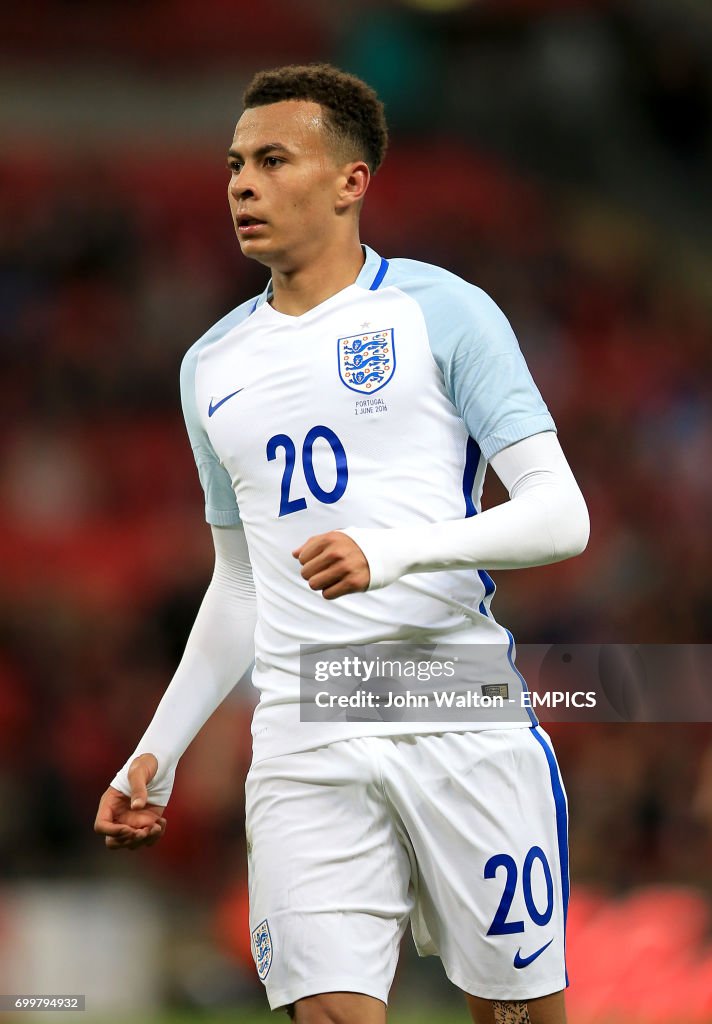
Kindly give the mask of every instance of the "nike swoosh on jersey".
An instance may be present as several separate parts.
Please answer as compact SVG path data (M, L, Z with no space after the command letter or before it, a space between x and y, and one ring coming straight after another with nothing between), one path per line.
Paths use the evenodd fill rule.
M521 947L514 956L513 965L517 970L528 966L544 952L553 941L553 937L548 942L533 953L526 957L521 957Z
M208 415L210 418L223 404L236 395L241 392L244 388L241 388L224 397L214 404L212 399L212 397L209 404Z

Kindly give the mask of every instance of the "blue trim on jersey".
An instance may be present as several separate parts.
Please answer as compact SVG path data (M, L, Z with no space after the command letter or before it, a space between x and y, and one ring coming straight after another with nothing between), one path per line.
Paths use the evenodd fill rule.
M259 302L260 295L256 297L252 306L250 310L250 314L248 315L252 315L256 310Z
M376 275L369 289L373 291L377 290L380 286L389 268L389 261L385 258L382 257L380 265Z
M466 518L469 518L477 514L477 509L472 494L475 478L481 455L480 447L472 437L468 436L466 447L465 465L464 467L462 484L466 510Z
M493 580L485 570L479 569L478 574L485 588L485 597L489 596L495 592L495 584Z
M467 518L477 515L477 508L472 495L475 480L481 456L481 451L479 445L470 435L467 441L465 463L463 474L463 491ZM484 588L484 597L479 606L478 612L488 618L490 613L485 602L495 593L496 586L490 575L484 569L478 569L477 574ZM509 640L509 644L507 656L510 666L521 682L524 691L529 691L526 682L514 663L512 654L514 643L513 637L510 631L505 629ZM526 707L533 726L538 725L538 720L531 707Z
M513 659L514 639L512 633L505 627L504 627L509 639L509 643L507 655L511 668L516 674L521 682L523 692L529 692L526 681L516 666ZM527 704L527 711L534 728L540 724L532 708Z
M480 612L484 615L489 615L485 604L485 600L494 594L496 587L494 581L484 569L477 570L479 578L483 584L485 591L485 596L480 605Z
M566 949L566 930L570 891L569 872L568 835L568 817L566 800L555 756L552 749L539 732L537 726L533 726L530 731L544 751L548 764L555 807L557 836L561 875L563 911L564 919L564 956ZM565 968L567 987L569 984L568 972Z
M462 485L466 511L465 518L470 518L477 514L477 508L472 494L475 480L481 457L481 450L475 439L468 435ZM479 568L477 572L485 592L484 598L478 609L482 615L487 616L488 611L484 600L493 595L496 589L495 583L485 570Z

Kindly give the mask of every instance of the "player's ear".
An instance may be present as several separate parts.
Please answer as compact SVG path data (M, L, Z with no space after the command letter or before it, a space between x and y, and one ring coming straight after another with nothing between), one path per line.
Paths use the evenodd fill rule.
M337 209L345 209L362 201L364 197L370 181L370 172L367 164L363 161L354 161L344 166L337 199Z

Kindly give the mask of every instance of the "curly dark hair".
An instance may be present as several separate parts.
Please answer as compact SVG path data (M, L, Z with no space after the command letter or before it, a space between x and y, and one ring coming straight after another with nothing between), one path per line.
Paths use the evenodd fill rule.
M256 73L246 90L243 99L245 109L290 100L307 100L320 104L328 114L325 119L327 128L341 147L356 152L368 165L373 174L383 161L387 145L388 135L383 105L374 90L360 79L325 62L306 65L290 65Z

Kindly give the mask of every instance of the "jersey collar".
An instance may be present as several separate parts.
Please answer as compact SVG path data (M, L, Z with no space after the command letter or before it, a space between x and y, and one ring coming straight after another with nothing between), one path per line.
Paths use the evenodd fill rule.
M362 245L365 257L365 262L354 284L366 290L376 291L381 285L389 267L388 261L368 246ZM254 301L251 312L253 312L272 298L273 292L272 279L270 278L264 290Z
M362 246L365 256L365 262L363 267L356 280L356 285L365 289L375 291L380 287L386 274L389 265L388 261L366 245Z

